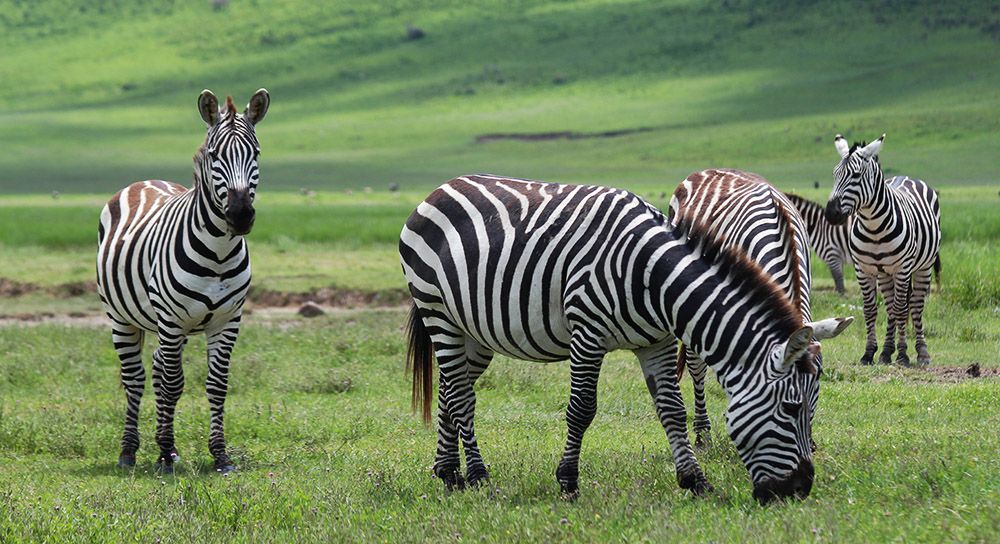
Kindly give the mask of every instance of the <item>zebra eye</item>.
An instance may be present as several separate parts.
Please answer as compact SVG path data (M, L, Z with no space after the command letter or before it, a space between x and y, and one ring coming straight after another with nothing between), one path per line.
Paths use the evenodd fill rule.
M860 179L861 175L861 173L859 172L854 172L850 176L852 180Z

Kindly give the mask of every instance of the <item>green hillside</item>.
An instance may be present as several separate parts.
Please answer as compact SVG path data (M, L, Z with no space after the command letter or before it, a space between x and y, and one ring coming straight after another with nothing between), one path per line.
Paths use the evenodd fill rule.
M574 180L669 190L690 170L723 165L754 170L789 188L828 182L835 157L831 139L837 131L859 140L888 132L883 164L941 185L993 183L1000 129L1000 10L995 3L873 2L643 2L610 0L485 2L323 2L217 1L148 3L126 0L81 3L57 0L40 3L0 0L0 189L3 193L60 191L106 193L140 178L190 179L190 156L201 141L203 127L195 110L196 96L205 87L244 103L257 87L268 87L273 105L261 128L263 189L384 188L395 181L404 189L424 189L462 172L487 171L553 180ZM575 138L476 141L488 134L574 132ZM408 22L425 31L423 39L407 40Z

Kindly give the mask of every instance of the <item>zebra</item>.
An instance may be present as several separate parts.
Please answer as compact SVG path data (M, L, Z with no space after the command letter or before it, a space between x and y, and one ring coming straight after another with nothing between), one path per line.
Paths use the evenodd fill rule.
M833 171L835 183L826 207L826 217L831 223L842 224L853 215L849 244L855 269L863 296L867 341L861 364L872 364L877 347L875 324L877 312L876 288L880 290L885 300L888 315L886 336L879 362L888 365L892 359L895 334L899 333L896 363L905 366L911 365L907 354L906 327L908 318L912 317L918 364L926 365L931 362L924 335L922 317L924 305L929 291L932 268L939 267L940 232L940 211L937 193L923 181L899 175L886 182L877 157L886 134L869 144L857 143L850 147L839 133L834 142L841 159Z
M805 323L772 280L749 259L715 244L699 225L671 226L662 212L630 192L598 186L556 184L486 175L469 175L453 179L436 189L416 208L402 229L399 247L401 263L413 301L409 319L407 362L413 377L412 402L430 423L434 356L439 366L437 450L434 471L448 491L485 482L489 476L474 432L475 382L497 353L542 363L570 359L571 393L566 415L569 436L555 475L564 498L578 497L579 458L583 435L597 413L596 389L603 356L610 351L627 348L636 354L673 455L679 487L701 494L712 490L687 440L685 408L676 379L676 338L691 346L717 373L731 401L726 417L730 434L751 477L754 497L763 504L779 497L806 497L811 489L814 471L808 443L808 419L802 410L804 375L816 372L812 336L838 328L838 319ZM460 475L459 437L465 452L466 476Z
M848 243L851 221L838 225L831 224L826 218L823 206L799 196L785 192L784 196L793 204L804 221L808 235L809 244L812 249L828 267L834 280L836 292L842 296L846 294L843 273L844 265L852 262Z
M184 384L181 355L189 335L202 332L207 336L208 366L206 390L211 412L209 446L217 472L228 473L236 468L226 451L223 421L230 357L238 336L242 306L250 286L251 270L245 235L251 231L255 216L253 203L259 178L258 161L260 150L254 127L265 117L269 104L269 92L260 88L240 115L230 96L221 110L214 93L205 89L198 98L198 110L207 127L207 137L194 156L194 183L191 190L170 182L155 180L133 183L113 196L101 211L98 240L97 269L98 293L112 324L113 343L121 364L121 379L126 395L126 412L118 467L134 467L139 446L138 413L146 379L142 358L143 341L147 332L156 334L160 344L153 354L152 381L156 395L158 470L171 474L179 457L174 446L173 415Z
M709 220L722 245L740 250L758 265L778 286L804 322L811 321L810 293L811 283L811 263L809 258L806 227L792 204L764 178L756 174L730 169L711 169L693 173L680 183L669 202L669 216L672 223L692 222L702 218ZM704 381L707 368L704 362L688 349L678 357L678 378L686 364L691 371L695 403L694 427L697 446L705 445L710 435L710 421L706 412ZM818 371L816 375L804 375L807 380L804 392L808 400L810 422L815 413L819 394L819 375L822 371L822 358L818 341L813 347ZM835 335L843 331L854 319L849 317L843 320Z

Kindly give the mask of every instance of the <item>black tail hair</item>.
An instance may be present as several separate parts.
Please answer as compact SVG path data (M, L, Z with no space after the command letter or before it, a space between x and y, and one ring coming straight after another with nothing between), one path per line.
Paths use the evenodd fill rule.
M940 254L938 254L933 265L933 269L935 277L935 282L937 290L940 291L941 289L941 265Z
M410 311L407 329L408 339L407 362L407 371L412 373L412 387L411 408L415 413L421 407L423 420L426 426L431 420L431 400L433 379L434 354L431 339L419 314L417 306L413 303Z

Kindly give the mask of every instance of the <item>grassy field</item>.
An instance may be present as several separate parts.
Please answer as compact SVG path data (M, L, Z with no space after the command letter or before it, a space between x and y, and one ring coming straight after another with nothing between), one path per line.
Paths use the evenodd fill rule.
M131 0L0 2L0 302L0 541L500 541L997 542L1000 532L1000 201L995 171L1000 129L1000 11L993 3L913 0L814 2L572 0L330 2L247 0L154 3ZM859 321L841 337L824 343L825 371L815 430L817 482L808 500L760 508L751 499L748 477L723 429L724 391L710 379L708 396L717 440L698 456L717 491L701 501L678 490L666 441L632 355L611 354L602 372L598 415L584 442L579 501L560 501L554 471L564 442L568 365L539 365L498 358L479 382L478 434L494 479L486 489L446 495L431 473L436 434L409 414L409 383L403 371L405 292L395 247L402 222L431 188L460 173L486 172L563 182L599 183L631 189L660 207L685 174L713 166L756 171L784 189L824 202L836 159L831 137L840 131L853 141L889 133L881 157L886 173L919 176L941 191L943 288L932 293L925 318L933 370L857 366L864 339L859 290L849 271L847 298L837 297L825 266L815 260L814 316L854 315ZM117 362L93 287L97 216L108 196L135 179L191 180L191 156L204 137L194 100L204 87L242 102L263 85L273 103L258 132L263 148L257 222L250 237L255 289L233 360L226 433L240 471L222 478L210 470L203 338L192 338L184 358L187 383L175 426L183 462L173 477L155 474L153 392L147 388L141 419L143 444L134 473L115 470L124 404ZM273 304L313 297L337 303L311 321ZM426 31L423 40L406 40L408 22ZM972 380L964 370L978 363L986 376ZM511 133L531 139L479 138Z

